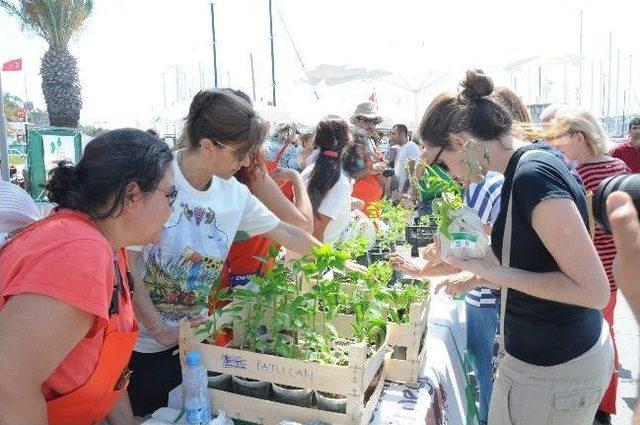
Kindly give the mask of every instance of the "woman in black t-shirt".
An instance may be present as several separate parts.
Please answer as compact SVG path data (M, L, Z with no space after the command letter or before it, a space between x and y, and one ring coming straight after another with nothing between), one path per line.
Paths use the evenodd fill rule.
M481 70L468 71L459 94L442 93L427 108L419 128L422 139L458 179L464 182L478 182L489 169L505 174L501 210L492 233L492 253L483 259L460 260L453 258L442 259L456 267L475 273L507 292L503 322L506 354L500 363L489 410L488 424L583 424L592 422L599 402L611 376L613 355L608 327L604 326L600 310L607 304L609 295L607 278L588 233L588 215L584 190L576 173L561 154L542 141L528 145L514 136L511 117L505 109L488 97L493 90L493 82ZM509 221L511 227L509 257L502 258L503 237Z

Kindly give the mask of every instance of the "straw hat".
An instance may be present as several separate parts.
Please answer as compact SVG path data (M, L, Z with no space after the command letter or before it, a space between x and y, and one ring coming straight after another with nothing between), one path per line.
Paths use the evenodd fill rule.
M372 120L376 122L376 124L381 123L383 119L376 111L375 105L371 102L365 102L358 104L351 118L352 123L355 118L364 118L368 120Z

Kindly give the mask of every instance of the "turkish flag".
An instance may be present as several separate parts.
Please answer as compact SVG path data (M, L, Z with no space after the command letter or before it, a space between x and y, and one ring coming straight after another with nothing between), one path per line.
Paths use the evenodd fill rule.
M2 67L2 71L21 71L22 69L22 58L18 59L17 59L7 62L5 62Z

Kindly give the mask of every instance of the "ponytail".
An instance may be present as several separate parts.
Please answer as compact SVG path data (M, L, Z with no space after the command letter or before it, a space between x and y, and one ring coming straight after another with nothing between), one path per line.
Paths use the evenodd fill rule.
M336 184L340 177L343 166L343 155L345 148L349 143L349 131L348 126L345 121L340 118L328 118L319 122L314 133L314 143L320 150L318 158L316 161L308 183L307 190L315 216L327 192Z

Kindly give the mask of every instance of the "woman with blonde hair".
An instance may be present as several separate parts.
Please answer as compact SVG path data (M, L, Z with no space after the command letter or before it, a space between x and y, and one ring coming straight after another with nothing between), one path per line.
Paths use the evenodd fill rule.
M594 192L600 182L606 178L631 172L622 160L606 156L608 139L603 128L596 118L588 110L563 108L557 111L547 130L547 138L555 148L561 151L571 160L577 162L577 170L587 191ZM614 312L617 296L617 288L614 278L612 265L616 252L613 236L596 226L593 238L595 246L603 266L606 272L611 292L609 302L602 312L605 319L609 325L611 337L615 347L615 343L613 326L614 322ZM614 372L607 390L604 395L597 412L596 417L600 423L610 423L610 415L616 413L615 401L617 389L618 372L617 351L614 357Z

